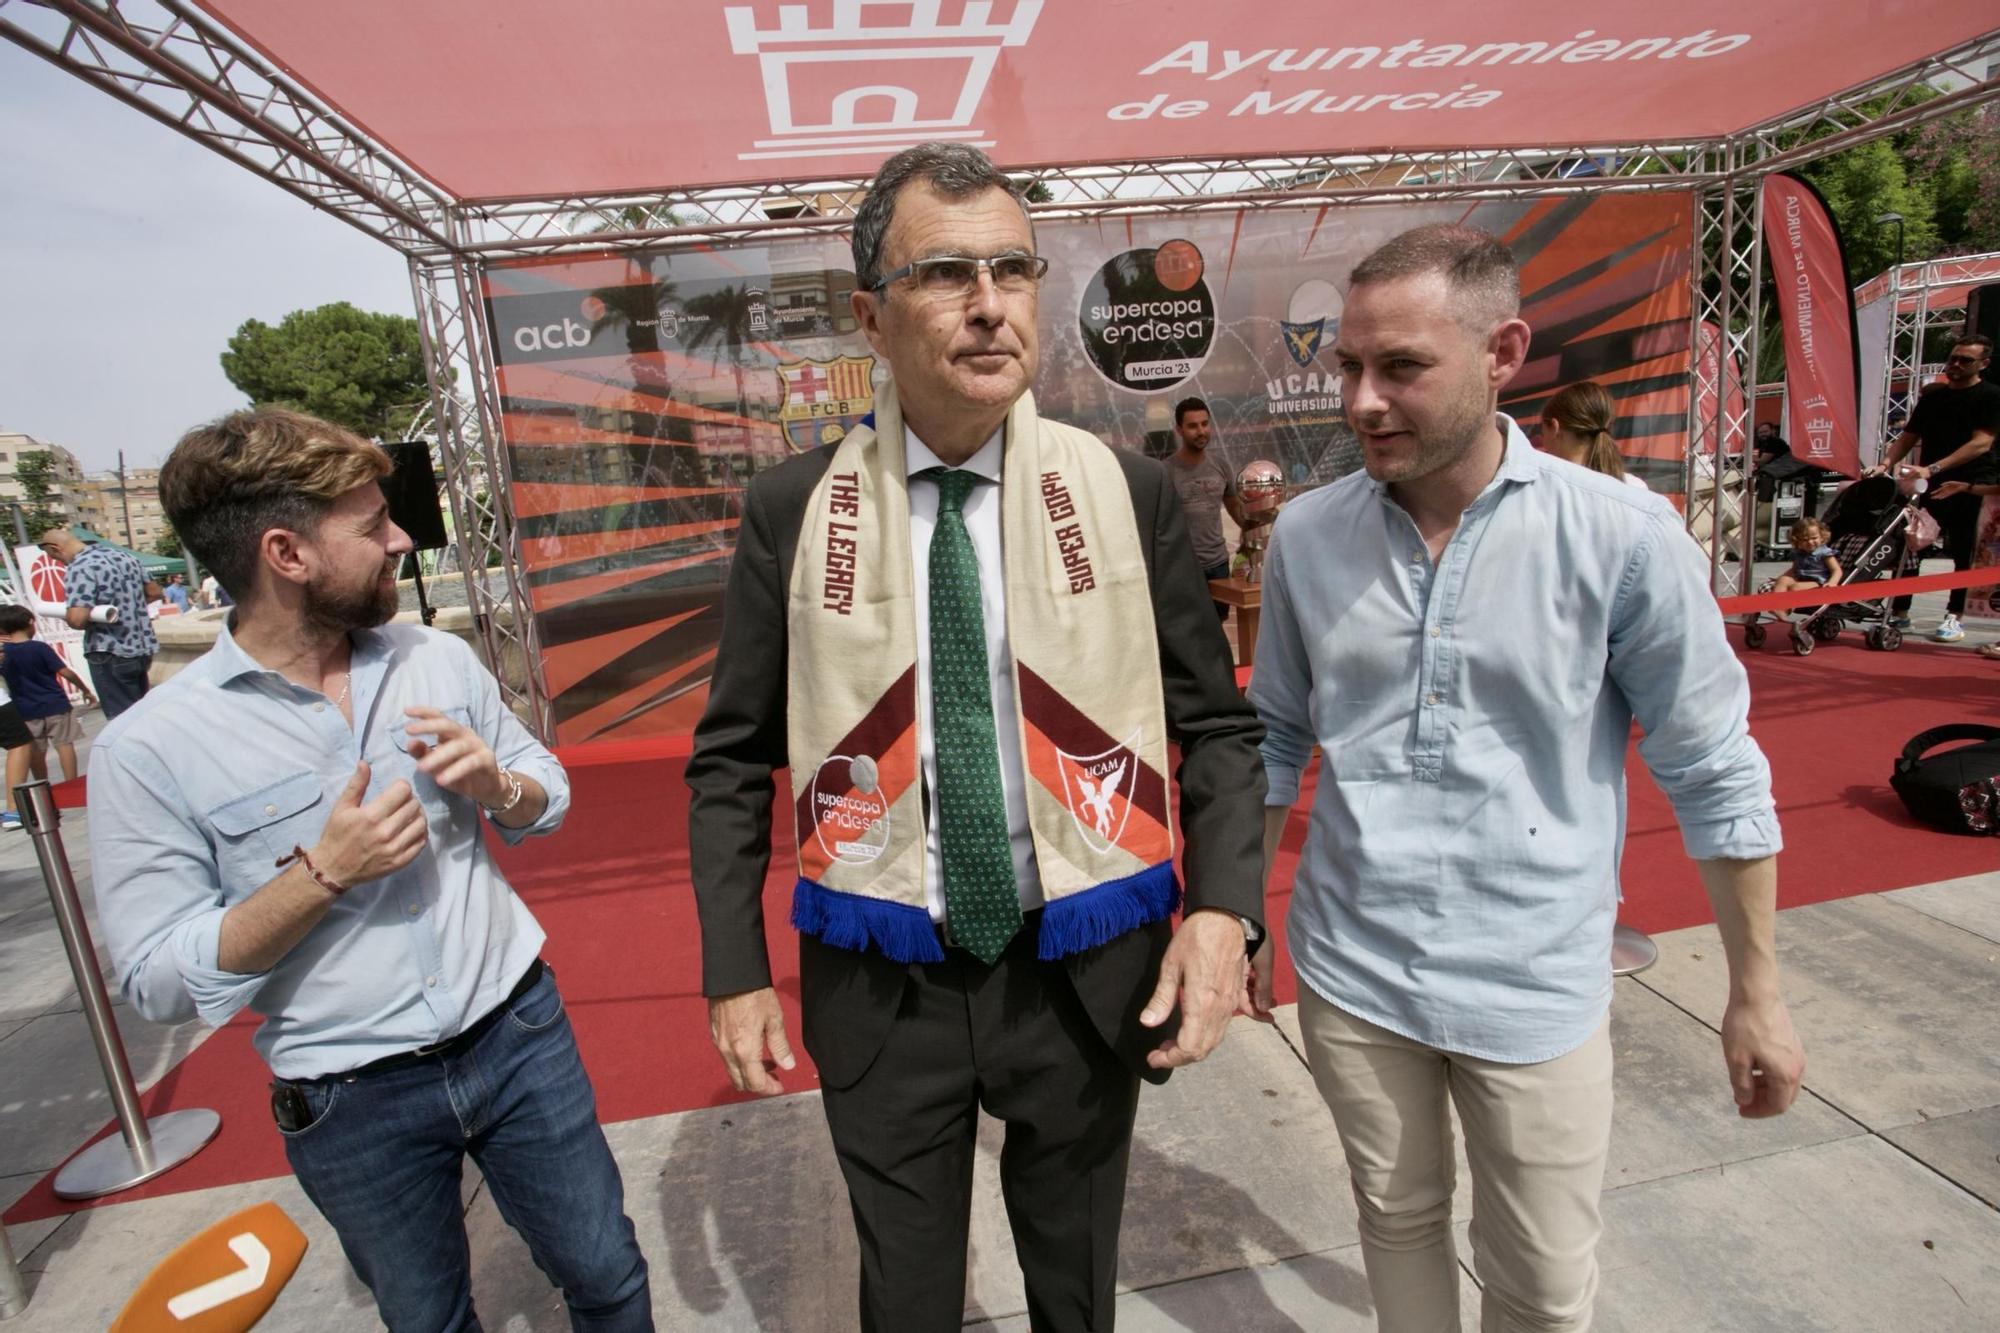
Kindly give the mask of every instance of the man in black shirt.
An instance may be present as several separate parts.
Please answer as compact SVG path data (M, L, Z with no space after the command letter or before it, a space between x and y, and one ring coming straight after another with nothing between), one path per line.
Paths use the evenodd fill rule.
M1944 382L1924 388L1903 432L1894 440L1877 472L1893 470L1914 447L1918 452L1917 475L1928 479L1933 493L1946 482L1983 483L1992 471L1994 439L2000 431L2000 385L1984 382L1981 375L1991 361L1992 341L1983 335L1970 335L1957 342L1946 359ZM1941 541L1959 571L1971 567L1982 500L1979 496L1956 487L1950 496L1929 498L1926 507L1939 524ZM1947 615L1933 635L1941 643L1964 638L1959 622L1967 601L1967 588L1951 590ZM1910 597L1897 597L1893 607L1900 624L1906 625Z

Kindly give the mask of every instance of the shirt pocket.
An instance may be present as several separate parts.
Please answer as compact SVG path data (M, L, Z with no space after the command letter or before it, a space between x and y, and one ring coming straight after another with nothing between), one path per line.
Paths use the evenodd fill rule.
M247 894L276 876L276 860L317 840L326 818L319 808L325 798L324 783L316 773L303 770L210 809L206 817L219 840L219 858L229 871L229 888L242 887Z
M382 726L382 733L389 747L385 759L375 766L381 781L387 783L400 778L408 782L424 808L428 823L434 834L472 810L472 800L444 790L428 775L419 771L409 749L414 737L405 729L411 719L402 715L399 705L395 717ZM449 720L478 734L468 708L452 704L439 709Z

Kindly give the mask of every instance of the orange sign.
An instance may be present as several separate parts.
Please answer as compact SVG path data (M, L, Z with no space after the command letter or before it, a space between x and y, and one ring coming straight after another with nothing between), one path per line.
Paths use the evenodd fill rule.
M267 1313L300 1264L308 1245L307 1237L277 1204L267 1201L222 1220L176 1249L146 1277L111 1327L110 1333L237 1333L252 1327Z

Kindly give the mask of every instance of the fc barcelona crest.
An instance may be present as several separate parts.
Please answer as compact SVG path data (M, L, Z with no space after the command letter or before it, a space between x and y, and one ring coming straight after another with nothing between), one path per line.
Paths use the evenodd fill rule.
M1058 765L1063 779L1065 803L1088 847L1102 855L1119 843L1132 807L1138 773L1138 760L1133 748L1140 738L1136 731L1126 743L1091 756L1074 756L1057 748Z
M1322 318L1300 323L1280 321L1286 350L1297 365L1308 369L1314 361L1321 345L1326 321Z
M872 408L872 375L874 356L844 356L828 361L805 360L778 366L782 394L778 415L793 450L802 453L845 437Z

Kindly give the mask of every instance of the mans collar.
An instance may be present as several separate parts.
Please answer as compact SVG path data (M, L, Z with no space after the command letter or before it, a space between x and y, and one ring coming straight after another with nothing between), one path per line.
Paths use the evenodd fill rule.
M1504 481L1533 482L1539 475L1536 450L1514 419L1504 412L1496 414L1496 423L1503 436L1503 456L1494 478L1479 492L1482 497L1492 491L1497 483ZM1377 495L1390 500L1389 483L1371 480L1370 485Z
M996 484L1001 481L1004 461L1004 423L996 428L979 450L960 467ZM929 468L946 466L906 423L904 428L906 477L912 477Z
M246 676L268 676L292 685L282 674L258 662L239 645L233 635L235 612L233 608L219 629L211 656L217 684L226 684ZM358 673L386 656L389 649L382 635L376 628L350 631L350 673Z

